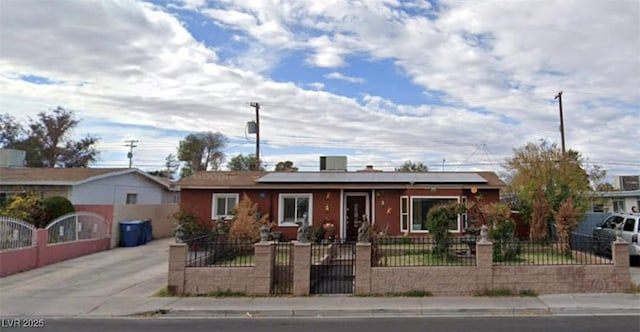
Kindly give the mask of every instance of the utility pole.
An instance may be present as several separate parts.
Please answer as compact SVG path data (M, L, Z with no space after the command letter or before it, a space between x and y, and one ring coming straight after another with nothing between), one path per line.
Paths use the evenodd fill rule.
M559 100L559 104L560 124L561 137L562 151L562 155L564 156L566 151L565 146L565 141L564 122L563 118L562 97L562 91L560 91L555 97L554 99L558 99Z
M134 144L140 142L137 140L125 140L125 143L129 143L124 145L125 147L129 147L130 149L128 153L127 152L127 157L129 160L129 168L133 167L132 166L133 148L137 147L138 146Z
M255 171L259 171L260 169L260 133L259 114L260 104L257 102L252 102L251 101L250 106L255 108L256 114L256 151L255 156L256 160L255 165Z

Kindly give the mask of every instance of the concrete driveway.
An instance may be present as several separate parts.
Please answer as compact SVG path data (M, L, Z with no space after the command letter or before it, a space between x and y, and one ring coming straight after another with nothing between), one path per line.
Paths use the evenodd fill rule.
M151 241L142 247L118 248L65 261L6 277L0 279L0 316L35 316L48 317L60 315L69 316L89 314L103 310L117 311L118 306L125 303L130 306L139 304L142 308L152 294L166 285L168 266L168 248L172 238Z

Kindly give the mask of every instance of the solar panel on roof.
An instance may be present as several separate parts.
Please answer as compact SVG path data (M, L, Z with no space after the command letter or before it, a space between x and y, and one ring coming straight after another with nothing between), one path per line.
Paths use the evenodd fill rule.
M437 172L415 173L372 172L350 173L300 172L283 173L270 173L258 179L257 182L262 183L485 183L488 181L476 173L441 173Z

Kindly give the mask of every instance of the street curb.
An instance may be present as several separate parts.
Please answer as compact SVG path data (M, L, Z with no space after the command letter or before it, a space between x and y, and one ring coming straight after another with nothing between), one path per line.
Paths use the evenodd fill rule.
M421 310L370 309L352 310L316 310L312 309L292 310L196 310L175 309L177 310L169 310L165 313L155 316L162 318L282 318L286 317L293 318L297 317L301 318L322 317L448 317L457 316L461 317L480 316L548 316L552 313L547 309L470 309L442 310L429 310L425 311Z

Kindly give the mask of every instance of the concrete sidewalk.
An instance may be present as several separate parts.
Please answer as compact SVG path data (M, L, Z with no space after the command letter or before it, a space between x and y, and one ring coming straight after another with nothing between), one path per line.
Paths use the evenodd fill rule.
M198 318L307 317L383 317L498 316L563 315L636 315L640 316L640 294L555 294L536 297L427 297L423 298L334 296L255 298L248 297L230 298L208 298L202 297L168 298L119 296L101 300L89 298L62 298L53 305L33 307L33 300L21 305L19 301L10 306L3 306L0 316L5 317L27 316L34 317L73 317L92 318L121 317ZM28 309L23 305L30 305Z
M339 296L276 298L233 298L223 299L201 298L185 298L179 299L162 309L162 317L342 317L389 317L412 316L509 316L532 315L640 315L640 295L624 294L561 294L536 297L432 297L418 298L396 297L361 297Z

